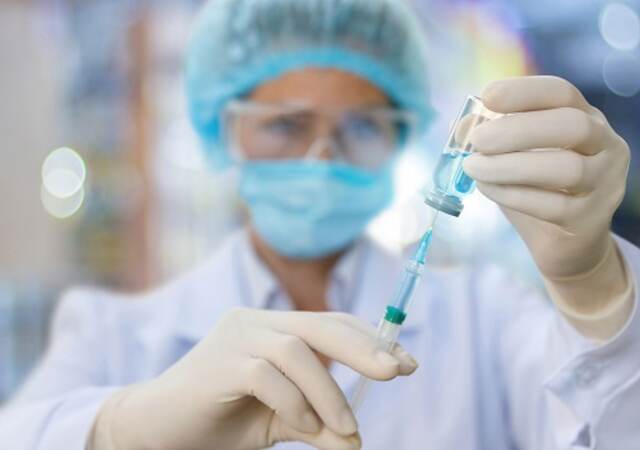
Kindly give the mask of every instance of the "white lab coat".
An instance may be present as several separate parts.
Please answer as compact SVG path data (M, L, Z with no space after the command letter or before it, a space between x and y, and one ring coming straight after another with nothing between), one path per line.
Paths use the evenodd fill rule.
M365 450L542 450L563 449L640 450L640 314L636 309L623 331L608 343L598 346L583 338L564 321L540 292L521 288L495 267L477 267L464 270L427 270L399 339L422 365L413 376L374 384L358 417ZM94 419L103 401L121 386L153 378L179 359L210 330L222 313L236 306L289 309L289 302L264 266L256 258L243 232L231 238L208 262L163 288L134 299L102 291L82 289L71 291L61 303L53 324L51 345L45 357L19 394L0 416L0 447L4 450L83 450ZM346 310L370 322L377 322L397 283L404 262L367 241L362 241L341 260L333 275L328 299L332 309ZM619 245L635 282L636 304L640 274L640 250L619 239ZM334 364L331 373L348 396L353 390L358 375L346 367ZM276 445L283 449L309 448L299 442Z

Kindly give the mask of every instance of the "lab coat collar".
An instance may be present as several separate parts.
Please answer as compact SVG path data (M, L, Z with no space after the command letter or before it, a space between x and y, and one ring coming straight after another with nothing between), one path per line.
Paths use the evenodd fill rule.
M245 231L238 236L238 244L237 255L240 262L240 266L246 280L246 288L244 301L247 302L248 307L259 309L268 309L279 288L277 281L266 266L258 256L250 241L248 233ZM240 268L236 266L236 271Z
M247 288L245 301L250 308L267 309L272 308L274 299L281 289L277 281L271 272L257 254L246 231L237 236L238 242L237 251L242 271L245 275ZM331 292L329 296L329 309L345 312L351 311L353 299L361 273L359 265L365 256L370 245L367 238L358 240L345 251L338 261L331 274L330 289L336 289L338 292Z

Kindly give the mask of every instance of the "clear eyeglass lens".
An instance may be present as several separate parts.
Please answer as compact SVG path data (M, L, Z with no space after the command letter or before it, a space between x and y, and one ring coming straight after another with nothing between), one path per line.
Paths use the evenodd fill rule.
M377 168L385 164L391 157L407 140L412 128L408 117L392 111L354 111L343 113L336 117L327 118L320 114L305 110L297 111L257 110L234 113L229 121L227 132L234 148L244 158L252 160L279 159L303 159L315 142L320 138L326 123L331 123L331 132L338 154L333 156L348 163L371 169Z

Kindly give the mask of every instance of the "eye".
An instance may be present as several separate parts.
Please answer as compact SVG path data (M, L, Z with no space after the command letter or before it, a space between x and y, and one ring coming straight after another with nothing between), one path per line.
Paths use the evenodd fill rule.
M357 115L353 114L346 118L343 127L344 134L352 139L366 140L379 138L383 133L383 128L376 118L361 114Z
M308 121L301 117L289 116L278 116L265 121L262 126L263 130L278 137L287 138L295 138L304 135L308 130Z

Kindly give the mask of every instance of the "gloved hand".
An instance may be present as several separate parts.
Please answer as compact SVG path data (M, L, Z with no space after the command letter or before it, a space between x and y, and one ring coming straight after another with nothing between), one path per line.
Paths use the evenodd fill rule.
M607 283L619 283L610 293L625 291L624 269L614 249L615 245L610 232L610 222L624 195L630 157L629 146L610 126L602 113L588 104L578 89L565 80L549 75L507 79L491 83L482 94L483 103L491 110L506 115L480 125L472 131L471 141L477 151L463 162L465 171L478 182L479 190L498 204L524 240L543 276L552 283L557 280L581 279L605 266ZM582 299L586 311L596 310L585 304L592 301L605 308L607 299L592 295Z
M334 313L286 312L238 309L223 317L208 336L165 373L150 382L126 389L106 403L96 423L93 450L118 449L190 450L211 449L256 449L268 447L279 441L303 441L319 448L342 449L361 448L355 419L345 397L314 351L347 365L372 379L385 380L414 372L417 365L407 352L396 345L392 355L376 349L374 328L347 314Z

